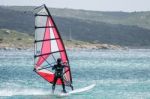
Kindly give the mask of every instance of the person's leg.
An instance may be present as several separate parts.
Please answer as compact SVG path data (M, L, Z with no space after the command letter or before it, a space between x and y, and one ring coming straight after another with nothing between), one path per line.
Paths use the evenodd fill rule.
M55 87L55 85L57 81L57 77L55 75L54 80L52 87L52 93L54 93Z
M74 89L72 85L71 84L70 86L73 91Z
M63 92L66 93L64 81L62 76L60 79L61 79L62 83Z

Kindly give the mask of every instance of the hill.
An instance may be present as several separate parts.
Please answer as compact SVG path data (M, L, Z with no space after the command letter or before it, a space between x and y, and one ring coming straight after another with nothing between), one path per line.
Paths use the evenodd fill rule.
M3 50L12 49L20 49L18 50L25 49L33 49L34 45L34 37L28 34L19 32L14 30L2 29L0 29L0 49L5 49ZM104 44L94 44L86 42L73 40L64 40L65 45L67 49L79 49L77 48L84 49L82 48L86 49L84 48L89 49L123 49L119 46Z
M87 20L102 22L113 24L117 24L128 25L133 26L133 25L144 28L150 29L150 11L136 12L137 11L133 12L129 12L115 11L112 12L108 11L96 11L80 10L69 9L63 8L65 9L54 8L50 8L50 10L52 14L52 15L61 17L70 18L80 19ZM36 7L30 6L22 6L24 7L16 6L12 6L6 7L5 5L4 9L5 8L17 11L34 11L32 10Z
M148 28L141 26L137 26L137 21L142 21L138 23L142 23L146 24L146 22L139 19L135 17L149 15L149 12L138 12L134 13L120 12L107 12L87 11L82 10L62 9L54 9L54 8L50 10L58 27L64 39L70 39L70 35L73 40L78 40L97 43L104 43L118 45L124 46L141 47L145 47L150 46L150 31ZM0 7L0 14L1 12L0 21L0 28L4 28L17 30L17 31L29 33L31 35L33 35L34 29L34 16L32 12L29 11L35 7ZM130 22L133 24L122 25L125 24L118 21L123 19L126 23ZM127 20L130 15L130 17L132 16L131 20ZM110 21L108 20L114 20L111 22L107 22L105 21ZM132 22L134 18L135 22ZM149 27L148 23L146 26ZM147 19L143 18L145 19L143 20L149 20ZM117 21L120 23L115 22Z
M29 48L33 46L33 37L25 33L18 32L13 30L4 29L0 29L0 48L6 48L4 49L11 48L15 48L22 49Z

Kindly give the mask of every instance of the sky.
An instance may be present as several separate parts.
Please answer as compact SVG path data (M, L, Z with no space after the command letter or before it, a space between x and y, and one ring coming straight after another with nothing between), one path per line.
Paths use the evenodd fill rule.
M9 5L26 6L39 6L43 4L45 4L49 7L59 8L63 8L80 9L87 10L104 11L123 11L127 12L140 11L150 11L150 0L0 0L0 5L6 5L4 6Z

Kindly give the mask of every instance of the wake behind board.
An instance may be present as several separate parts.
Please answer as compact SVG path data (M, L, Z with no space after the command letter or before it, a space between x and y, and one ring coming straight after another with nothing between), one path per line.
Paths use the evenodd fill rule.
M91 84L93 85L90 85L86 87L81 88L73 90L74 91L70 91L66 93L56 93L53 95L60 96L67 96L75 94L77 94L88 91L95 87L96 84Z

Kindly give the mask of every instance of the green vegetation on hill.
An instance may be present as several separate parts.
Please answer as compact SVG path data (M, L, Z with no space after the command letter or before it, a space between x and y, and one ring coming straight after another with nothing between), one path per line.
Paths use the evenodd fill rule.
M16 48L23 48L32 47L33 41L33 37L25 33L18 32L14 30L2 29L0 29L0 47L3 48L8 48L6 47L11 48L9 47Z
M149 30L150 25L149 21L150 17L150 12L134 12L130 13L126 12L110 12L90 11L79 10L65 9L56 9L52 8L51 10L50 8L51 14L52 14L60 32L64 40L65 39L69 39L71 34L73 40L77 40L89 42L104 43L118 45L124 46L143 47L150 46L150 28ZM4 28L16 30L20 32L24 32L30 34L30 35L34 35L34 14L30 12L34 7L21 7L17 6L7 7L2 6L4 7L0 7L0 14L1 12L0 21L0 28Z
M4 29L0 29L0 49L8 49L13 48L22 50L20 49L25 49L32 48L33 50L34 44L34 37L25 33L18 32L13 30ZM103 44L94 44L86 42L73 40L64 40L65 45L67 49L71 49L72 48L74 49L79 48L94 49L122 49L120 48L122 47L118 46Z
M68 18L72 18L85 20L89 20L93 21L102 22L113 24L117 24L128 25L132 26L133 25L144 28L150 29L150 11L136 12L124 12L118 11L114 12L106 11L96 11L80 10L69 9L63 8L65 9L54 8L50 8L51 14L55 16L63 17ZM31 11L36 7L32 6L22 6L24 7L16 6L8 6L10 7L5 7L5 8L13 10L22 12L23 11Z

